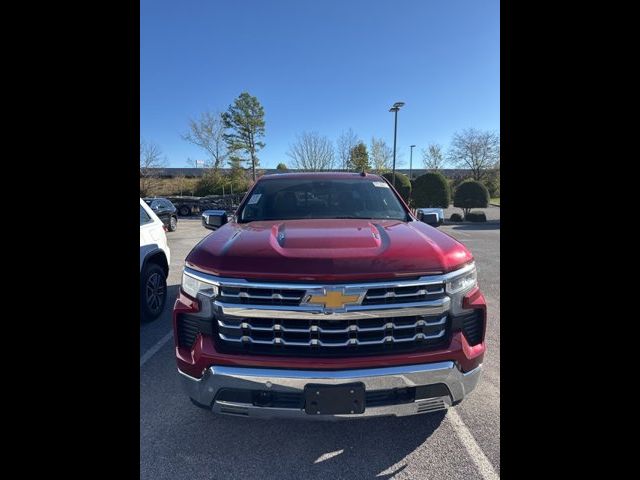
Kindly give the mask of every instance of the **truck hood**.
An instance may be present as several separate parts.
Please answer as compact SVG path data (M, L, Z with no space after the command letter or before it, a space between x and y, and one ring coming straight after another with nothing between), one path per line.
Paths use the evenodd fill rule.
M298 281L346 281L360 279L382 279L410 277L448 272L471 260L473 255L460 243L437 229L418 221L405 222L392 220L339 219L298 220L239 223L231 222L204 238L187 256L186 265L201 271L221 276L260 279Z

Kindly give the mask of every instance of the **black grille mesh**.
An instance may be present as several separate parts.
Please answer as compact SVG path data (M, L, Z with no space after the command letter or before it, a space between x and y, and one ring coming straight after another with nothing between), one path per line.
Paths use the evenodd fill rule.
M213 331L213 320L186 314L178 314L177 321L178 346L190 349L194 344L198 334L201 333L212 335Z
M476 310L474 314L463 319L463 325L462 329L465 336L469 344L472 346L478 345L482 341L483 333L483 319L482 310Z

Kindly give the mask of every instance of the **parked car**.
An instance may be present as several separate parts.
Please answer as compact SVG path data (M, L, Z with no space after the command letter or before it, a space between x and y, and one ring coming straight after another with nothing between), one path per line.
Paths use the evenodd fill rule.
M166 303L167 292L166 281L169 272L170 258L170 252L163 223L148 205L140 198L140 313L143 321L148 321L157 318L162 312Z
M203 211L202 222L212 233L199 242L187 256L180 290L173 314L176 362L183 386L195 405L217 413L242 416L316 418L348 418L393 415L402 416L443 410L462 401L477 385L485 352L486 302L477 284L474 257L465 246L452 237L417 219L388 181L378 175L328 172L272 175L259 178L232 217L223 210Z
M144 200L158 217L171 232L176 231L178 220L178 215L176 207L172 203L172 202L164 198L145 198Z
M444 210L441 208L417 208L417 218L421 221L435 227L442 225L444 221Z
M168 198L173 204L177 208L179 215L184 216L190 216L195 213L199 213L201 211L199 210L201 197L189 196L177 196Z

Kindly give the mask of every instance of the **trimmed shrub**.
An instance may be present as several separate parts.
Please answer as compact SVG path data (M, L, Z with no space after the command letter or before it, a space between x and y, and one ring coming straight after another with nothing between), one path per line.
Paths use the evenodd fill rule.
M409 203L409 199L411 195L412 186L408 176L400 173L396 172L395 177L395 182L394 186L405 202ZM381 175L392 183L393 174L388 172Z
M455 222L462 222L463 220L463 216L457 213L453 213L450 218L450 221Z
M414 189L412 193L412 197L415 205L419 208L448 208L450 201L450 191L448 183L446 179L442 174L435 172L430 172L418 177L414 182Z
M486 222L486 217L485 212L479 211L472 211L467 214L465 218L467 221L474 222Z
M487 208L489 200L489 193L486 187L480 182L473 180L469 180L460 184L455 191L454 196L454 206L462 209L466 220L469 211L473 208Z
M449 186L450 188L450 192L455 192L455 191L460 184L464 182L469 180L473 180L473 178L469 176L457 175L453 178L448 179Z

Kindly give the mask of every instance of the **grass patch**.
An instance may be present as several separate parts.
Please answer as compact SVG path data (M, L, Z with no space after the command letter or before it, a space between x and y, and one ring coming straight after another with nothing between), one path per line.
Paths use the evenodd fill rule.
M493 204L500 205L500 199L499 197L497 198L491 198L490 200L490 204Z
M180 195L189 196L193 195L199 178L162 178L160 179L155 179L150 182L150 187L147 196L157 196L161 197L166 196L176 196ZM141 180L141 189L143 185Z

